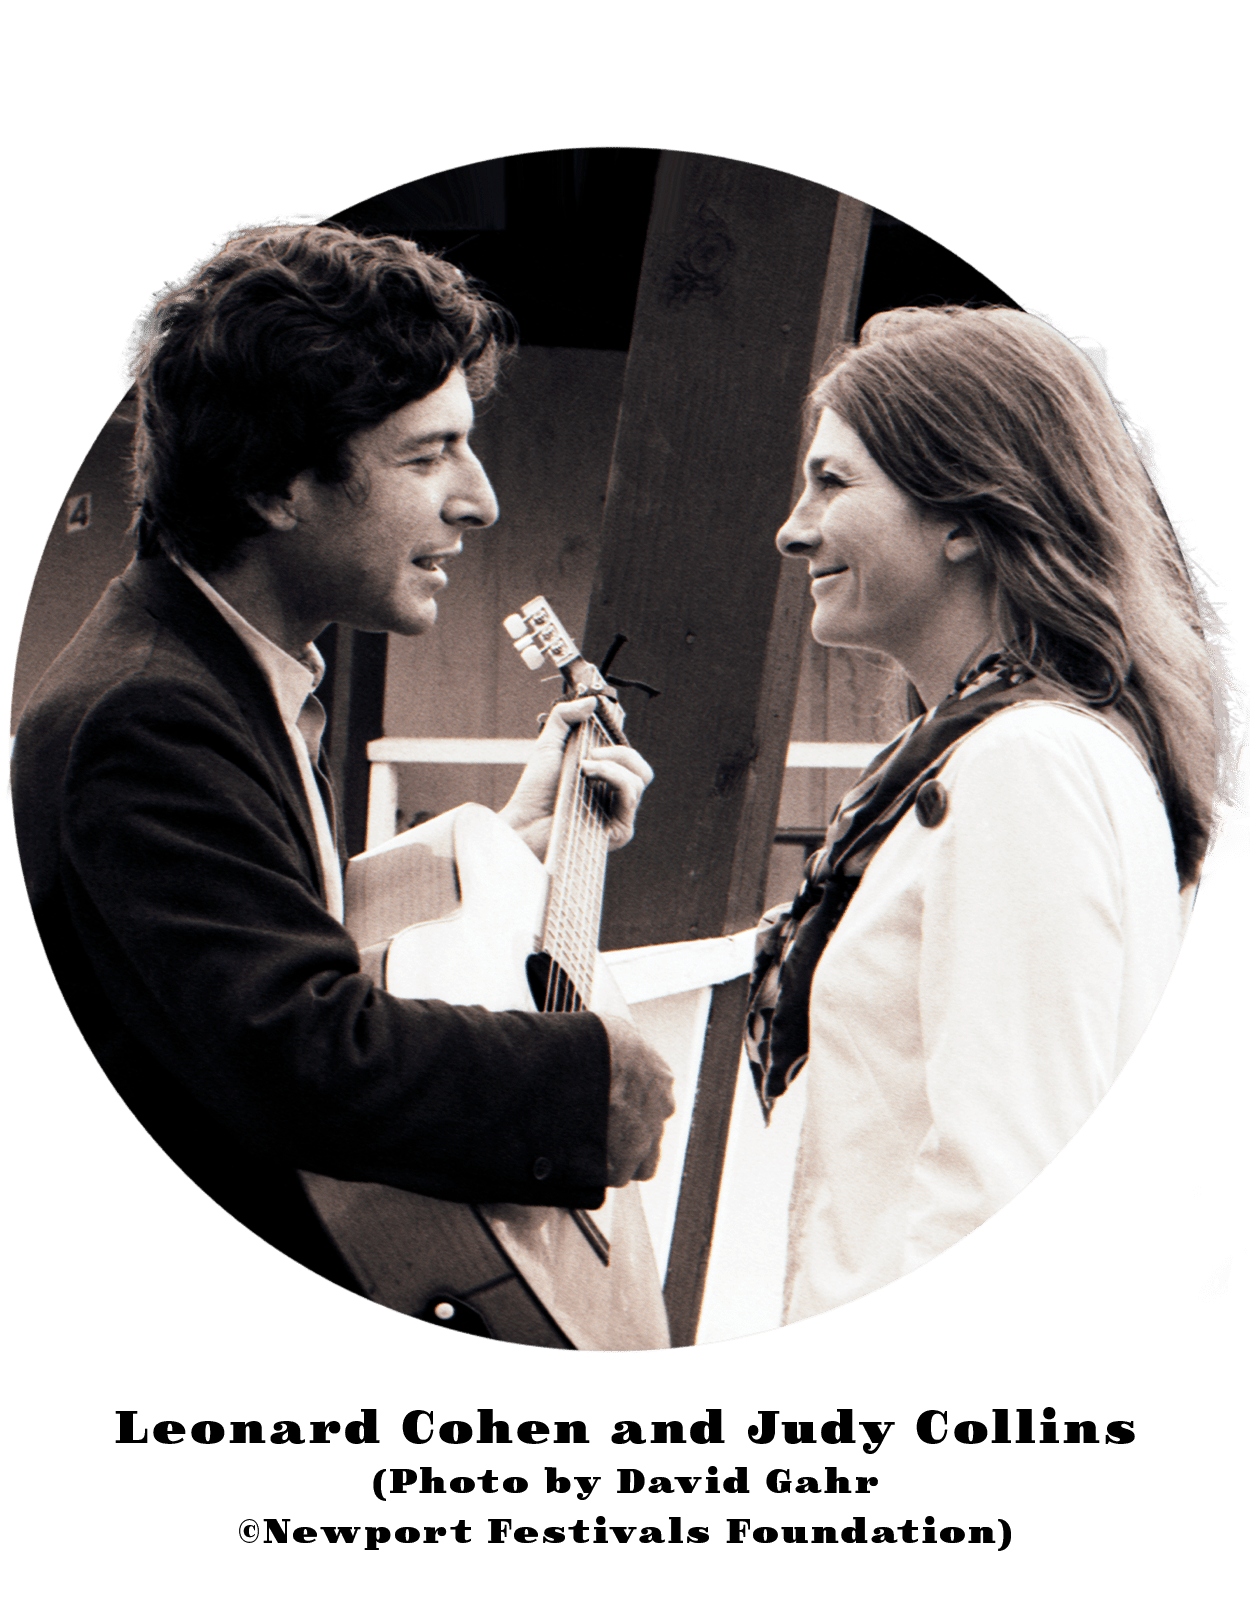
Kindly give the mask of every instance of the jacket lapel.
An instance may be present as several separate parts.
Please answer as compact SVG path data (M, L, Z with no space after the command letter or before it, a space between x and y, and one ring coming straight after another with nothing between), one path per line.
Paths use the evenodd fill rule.
M178 636L198 660L205 678L223 689L237 705L241 722L246 726L276 782L294 830L303 847L313 883L325 894L314 826L291 741L264 673L234 630L177 566L163 557L135 558L117 581L137 604Z

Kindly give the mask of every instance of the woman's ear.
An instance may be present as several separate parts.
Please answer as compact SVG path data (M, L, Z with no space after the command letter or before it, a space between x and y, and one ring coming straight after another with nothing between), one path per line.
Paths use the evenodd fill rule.
M980 555L980 540L962 524L958 524L944 537L943 548L944 554L951 563L959 564Z
M298 521L290 489L276 494L256 493L246 495L247 504L274 530L289 531L297 526Z

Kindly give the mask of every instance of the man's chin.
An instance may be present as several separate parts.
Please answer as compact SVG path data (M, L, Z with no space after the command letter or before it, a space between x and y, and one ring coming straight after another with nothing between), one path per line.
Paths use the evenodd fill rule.
M430 601L416 608L408 608L396 613L392 620L371 630L371 632L383 632L408 637L417 636L427 632L435 626L438 615L436 602Z

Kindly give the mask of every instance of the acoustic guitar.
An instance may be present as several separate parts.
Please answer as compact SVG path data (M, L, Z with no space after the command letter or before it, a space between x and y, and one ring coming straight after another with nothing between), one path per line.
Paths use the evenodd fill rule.
M591 747L624 743L623 714L598 670L586 662L541 595L504 622L517 650L533 670L550 661L562 672L566 697L599 696L598 714L572 730L563 757L550 845L543 863L488 807L466 804L350 860L345 881L345 921L358 942L366 969L393 994L508 1010L628 1012L597 947L606 861L609 790L581 774L581 762ZM366 1296L430 1323L522 1344L607 1350L666 1348L669 1335L656 1264L637 1185L608 1190L605 1205L594 1212L518 1205L452 1203L388 1186L303 1173L304 1188Z

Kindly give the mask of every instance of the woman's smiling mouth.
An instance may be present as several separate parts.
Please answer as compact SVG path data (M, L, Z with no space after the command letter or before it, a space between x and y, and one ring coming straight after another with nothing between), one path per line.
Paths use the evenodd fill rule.
M823 569L813 571L811 575L811 592L816 599L833 587L833 581L846 574L850 570L845 566L840 567Z

